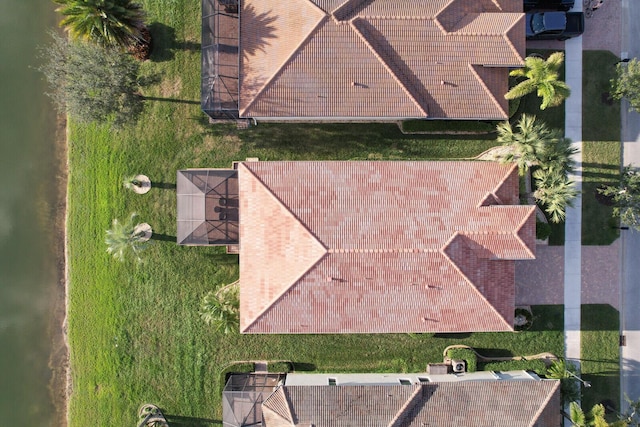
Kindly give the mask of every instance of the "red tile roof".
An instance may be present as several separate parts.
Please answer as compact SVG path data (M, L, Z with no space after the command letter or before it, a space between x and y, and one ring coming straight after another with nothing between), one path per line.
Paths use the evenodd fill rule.
M516 167L486 162L418 162L248 162L239 164L238 172L240 199L240 269L241 331L249 333L455 332L512 330L514 310L514 260L535 258L535 221L534 206L518 206L518 179Z
M447 383L430 383L422 385L374 386L282 386L263 402L262 410L265 427L311 426L398 426L421 426L444 427L459 426L492 427L499 426L522 427L557 427L562 421L560 409L559 381L501 381L490 381Z
M438 118L475 118L498 119L507 118L508 104L503 95L508 89L508 67L522 66L525 53L525 30L521 0L292 0L285 2L273 0L246 0L242 2L240 33L241 46L240 89L240 113L242 117L324 119L328 120L423 117Z

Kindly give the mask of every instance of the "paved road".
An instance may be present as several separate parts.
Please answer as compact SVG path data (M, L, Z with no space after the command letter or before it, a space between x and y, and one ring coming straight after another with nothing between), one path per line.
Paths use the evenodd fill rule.
M621 321L622 333L626 338L626 346L621 347L621 383L622 407L626 409L625 395L634 400L640 399L640 264L637 260L640 256L640 232L631 230L621 231L622 247L622 257L621 276L622 282L621 299ZM622 58L626 54L628 58L640 57L640 2L636 0L622 0ZM640 114L633 112L628 112L628 104L623 101L622 124L623 154L623 161L625 165L631 164L640 168Z

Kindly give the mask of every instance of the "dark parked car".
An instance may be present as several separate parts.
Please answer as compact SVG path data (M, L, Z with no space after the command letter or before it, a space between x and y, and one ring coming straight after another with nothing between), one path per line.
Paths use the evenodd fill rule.
M564 40L581 35L584 31L584 14L581 12L569 12L551 11L549 12L531 12L526 14L526 36L527 40Z
M567 11L571 9L574 5L574 0L524 0L524 10L528 11L536 9L541 10L554 10Z

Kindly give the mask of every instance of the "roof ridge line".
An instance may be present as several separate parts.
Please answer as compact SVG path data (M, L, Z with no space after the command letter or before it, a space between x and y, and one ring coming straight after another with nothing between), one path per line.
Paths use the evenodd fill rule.
M516 20L507 28L505 32L500 35L505 39L505 40L510 49L514 52L515 56L520 59L521 62L524 66L524 59L517 50L515 46L513 44L508 36L508 34L515 26L519 24L521 20L526 19L526 14L522 13L520 18Z
M432 253L439 252L439 249L417 248L396 248L394 249L380 248L327 248L327 254L352 253Z
M293 288L295 287L300 280L318 265L327 255L329 254L325 253L317 260L305 271L298 277L294 280L292 284L284 289L270 301L270 303L263 309L255 315L253 320L244 327L241 331L243 333L247 332L258 320L262 317L286 294Z
M286 212L301 226L312 239L315 242L324 250L323 254L310 265L307 269L294 279L290 285L286 287L279 293L261 310L255 315L253 320L240 330L241 332L245 332L253 325L280 299L293 287L300 281L300 279L316 266L319 262L327 256L327 246L310 230L306 224L302 221L275 195L270 187L248 167L246 166L245 162L240 162L238 167L242 167L251 174L254 179L262 185L269 195L276 203L283 207Z
M488 95L494 105L503 113L508 117L508 108L506 111L500 104L476 70L475 67L482 67L482 65L472 64L467 64L471 72L472 73Z
M533 205L530 206L531 212L525 216L518 226L513 232L514 237L520 242L525 251L529 253L532 259L536 259L535 255L522 239L519 235L519 232L529 219L532 213L535 217L536 213L537 206Z
M558 388L560 387L560 380L550 380L555 382L552 392L547 394L544 400L534 415L534 417L531 421L528 427L535 427L536 422L547 407L548 404ZM548 380L540 380L543 381L550 381Z
M270 78L266 80L262 87L258 91L251 101L239 113L241 116L255 104L259 98L261 98L266 90L282 73L285 66L290 63L295 55L301 50L303 45L305 45L310 38L312 34L314 34L329 17L327 13L312 2L308 0L307 1L323 13L324 15L300 43L277 69L277 70Z
M415 390L407 400L401 407L386 427L395 427L401 425L399 424L406 416L408 411L416 405L417 401L417 397L422 394L422 386L415 385Z
M497 316L499 320L503 323L511 330L513 330L513 325L509 325L502 315L499 313L495 307L487 298L475 285L470 279L459 267L453 260L446 252L446 248L459 236L463 236L460 232L456 231L448 241L443 246L440 251L445 258L449 261L452 266L469 285L478 296L485 301L490 308ZM490 259L486 262L492 262Z
M276 389L264 400L263 404L276 415L284 421L289 423L289 425L294 426L294 418L291 409L291 404L286 393L283 385L278 385ZM281 398L286 407L288 419L284 416L279 411L275 410L269 406L269 401L278 397L282 397Z
M418 101L411 92L404 84L389 65L380 55L366 37L360 32L356 26L355 22L360 21L366 21L359 17L355 17L348 23L356 34L370 50L388 72L409 98L426 117L429 117L429 114Z

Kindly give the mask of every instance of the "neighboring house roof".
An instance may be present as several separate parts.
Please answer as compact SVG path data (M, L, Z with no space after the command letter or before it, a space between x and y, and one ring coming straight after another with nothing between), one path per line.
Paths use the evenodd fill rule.
M525 54L525 18L521 0L300 0L244 0L240 14L240 88L239 111L241 117L283 119L359 120L393 118L464 118L507 119L508 103L504 96L508 89L508 67L522 67Z
M443 427L460 426L491 427L500 426L523 427L555 427L561 424L559 381L470 381L455 383L430 383L418 385L378 386L281 386L262 405L262 414L265 427L314 426L364 426L381 427L420 426Z
M535 206L519 206L517 167L490 162L343 162L243 162L238 165L240 209L240 330L246 333L357 333L503 331L512 330L515 304L514 260L535 258Z

